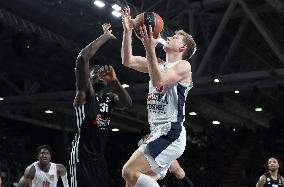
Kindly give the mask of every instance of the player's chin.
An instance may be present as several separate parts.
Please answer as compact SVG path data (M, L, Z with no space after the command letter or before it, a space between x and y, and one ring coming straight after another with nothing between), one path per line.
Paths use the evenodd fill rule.
M49 159L43 158L39 160L41 161L39 162L44 163L48 163L49 161Z

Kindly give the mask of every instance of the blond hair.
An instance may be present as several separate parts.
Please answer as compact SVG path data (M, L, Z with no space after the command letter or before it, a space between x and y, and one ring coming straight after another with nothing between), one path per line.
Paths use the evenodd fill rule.
M186 60L191 58L195 52L197 48L196 44L192 36L184 31L183 30L179 30L174 33L177 35L179 35L183 36L183 42L186 46L187 44L187 49L184 51L182 56L183 60Z

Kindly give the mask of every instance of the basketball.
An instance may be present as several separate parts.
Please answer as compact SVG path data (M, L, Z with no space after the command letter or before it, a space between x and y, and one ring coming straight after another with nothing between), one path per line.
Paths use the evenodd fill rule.
M147 28L147 31L150 25L151 25L153 32L153 36L156 40L158 38L159 34L163 29L164 23L163 24L163 19L157 14L153 12L144 12L140 14L136 16L136 17L134 20L134 27L136 34L140 35L140 29L139 31L140 26L143 27L143 23Z

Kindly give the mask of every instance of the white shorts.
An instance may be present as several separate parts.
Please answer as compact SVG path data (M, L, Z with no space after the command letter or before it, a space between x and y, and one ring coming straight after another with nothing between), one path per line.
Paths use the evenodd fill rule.
M186 131L183 125L179 123L170 123L164 125L171 126L167 132L160 130L161 125L153 131L152 129L151 135L142 143L138 149L138 151L142 152L148 161L151 167L152 171L156 173L160 179L165 177L172 161L173 161L180 157L183 153L185 149L186 143Z

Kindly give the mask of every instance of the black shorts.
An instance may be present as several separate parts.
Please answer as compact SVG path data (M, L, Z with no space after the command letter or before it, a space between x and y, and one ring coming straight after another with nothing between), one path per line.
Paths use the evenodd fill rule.
M109 187L109 177L107 165L105 159L101 157L102 158L85 161L81 161L80 159L80 162L76 163L76 177L77 187Z

